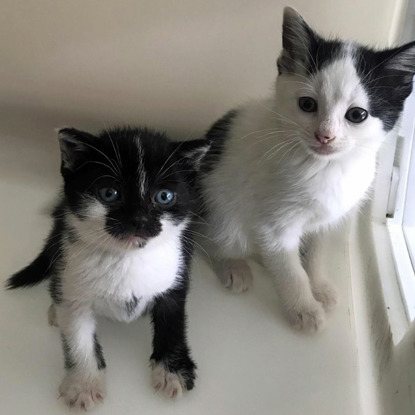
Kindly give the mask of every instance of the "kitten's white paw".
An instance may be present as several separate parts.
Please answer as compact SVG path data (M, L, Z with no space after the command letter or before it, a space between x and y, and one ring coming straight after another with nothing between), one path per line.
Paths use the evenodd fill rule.
M336 306L338 302L338 297L336 289L327 281L320 281L312 285L312 291L315 298L318 301L322 304L325 311L329 312L333 310Z
M179 374L166 370L163 364L156 364L154 363L152 367L152 385L156 391L162 393L166 397L172 399L178 398L182 396L183 392L183 382Z
M249 265L246 260L240 259L230 259L225 261L222 268L220 272L220 277L226 288L230 289L233 293L241 293L246 291L252 286L253 282L253 278L251 270Z
M51 305L48 310L48 322L50 326L58 327L57 317L56 313L56 309L54 304L51 304Z
M68 372L59 388L60 395L64 400L65 403L71 408L86 411L91 409L98 403L103 401L105 394L105 380L104 373L98 371L95 375L91 376L76 372Z
M297 304L295 308L288 309L288 315L291 325L296 329L307 333L311 333L316 332L320 330L324 327L326 319L325 313L323 308L321 304L314 299L306 304Z

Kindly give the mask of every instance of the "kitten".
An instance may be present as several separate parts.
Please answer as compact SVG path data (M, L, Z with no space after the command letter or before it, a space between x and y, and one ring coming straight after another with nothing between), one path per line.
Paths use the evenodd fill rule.
M203 162L201 177L204 216L209 226L203 230L209 240L208 248L214 268L226 286L236 292L247 290L252 282L252 275L246 257L257 254L269 272L274 276L284 309L294 327L306 331L316 331L324 325L326 312L334 307L337 300L336 291L323 276L319 255L321 232L338 223L366 196L375 174L377 153L388 134L395 126L402 111L405 99L411 93L415 64L415 42L391 49L376 51L353 42L323 39L312 30L295 10L287 7L284 11L283 28L283 49L277 61L278 75L273 95L261 101L250 102L228 113L213 125L207 134L212 146ZM300 252L306 252L302 259Z
M62 158L61 171L64 181L62 197L53 214L54 224L43 250L31 264L10 278L7 283L10 289L34 285L45 279L50 279L51 307L49 311L49 322L60 327L65 361L66 375L59 389L64 401L71 407L87 410L103 399L105 393L104 370L106 366L101 346L96 335L96 316L101 315L127 323L150 311L154 328L153 351L151 358L153 385L155 389L172 398L194 387L195 367L186 340L185 302L189 283L189 271L193 247L190 227L195 199L195 178L202 159L208 148L207 142L202 140L174 143L163 134L146 129L113 129L96 136L71 128L65 128L58 131Z

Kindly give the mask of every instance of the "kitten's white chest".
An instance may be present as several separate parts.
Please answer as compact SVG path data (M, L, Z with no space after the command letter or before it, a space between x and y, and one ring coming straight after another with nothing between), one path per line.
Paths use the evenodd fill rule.
M166 291L174 285L179 273L180 265L180 253L173 247L166 247L162 250L156 249L144 249L140 253L140 249L128 255L121 261L117 264L113 265L112 269L107 269L107 275L111 282L110 284L103 282L100 288L101 295L94 298L94 308L98 313L114 319L125 321L130 321L141 315L149 304L157 295Z
M375 159L369 159L362 160L350 160L342 162L333 162L319 172L307 185L306 193L309 199L311 208L312 219L308 226L310 228L317 226L326 225L337 221L348 212L363 198L373 179L375 171Z
M72 298L78 301L85 301L90 302L96 314L123 321L130 321L138 317L147 307L154 297L173 287L178 280L182 264L180 235L183 227L179 226L175 229L169 229L169 233L165 231L159 236L149 241L145 247L128 251L106 252L83 252L70 262L64 275L64 282L65 298Z

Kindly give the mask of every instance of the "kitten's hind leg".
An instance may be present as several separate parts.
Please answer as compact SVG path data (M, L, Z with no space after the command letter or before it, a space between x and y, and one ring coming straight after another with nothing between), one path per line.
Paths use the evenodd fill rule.
M253 284L253 276L249 263L244 259L212 259L212 268L225 287L236 293L241 293L247 291Z
M315 299L321 303L327 312L332 311L336 306L338 301L338 297L336 289L333 286L330 281L327 280L324 275L325 273L323 263L323 234L314 234L307 237L304 241L302 247L302 256L304 267L308 274L312 291Z

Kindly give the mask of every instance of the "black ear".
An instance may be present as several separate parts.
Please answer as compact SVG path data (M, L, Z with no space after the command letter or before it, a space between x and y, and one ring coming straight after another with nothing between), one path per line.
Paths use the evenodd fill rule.
M384 61L382 63L384 67L389 69L407 73L414 74L415 70L415 41L414 41L392 49L389 49L384 52L386 55Z
M290 7L285 7L283 17L283 32L282 36L283 50L278 59L277 62L279 73L297 73L302 74L307 71L309 57L312 46L318 42L319 37L304 20L300 14L294 9Z
M73 128L62 128L58 130L58 135L61 153L61 170L63 174L69 171L73 171L85 158L86 153L88 153L90 147L89 143L94 136Z
M396 124L403 109L405 99L409 96L412 90L413 83L413 79L415 72L415 41L389 50L376 51L361 47L356 56L356 67L362 82L369 95L370 101L370 111L371 115L380 119L383 123L385 131L390 131Z
M197 139L199 140L184 141L179 144L180 148L180 154L182 158L195 172L199 170L203 159L210 148L210 141L203 139Z
M408 96L412 89L412 82L415 72L415 42L411 42L409 43L389 50L378 52L378 57L380 69L384 74L385 78L383 78L387 85L391 87L401 85L406 85L411 87L407 94Z

